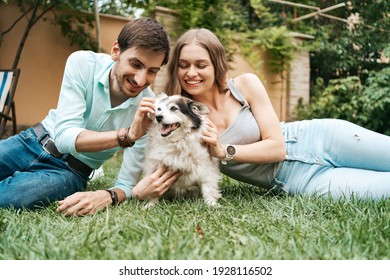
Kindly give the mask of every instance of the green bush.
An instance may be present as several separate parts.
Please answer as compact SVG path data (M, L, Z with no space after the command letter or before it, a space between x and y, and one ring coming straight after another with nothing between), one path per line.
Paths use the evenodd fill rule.
M368 128L374 130L378 132L383 133L390 135L390 66L380 71L371 73L367 81L367 85L364 89L362 98L363 106L363 113L367 114L368 118L366 123L362 123Z
M390 135L390 66L377 72L371 72L365 84L362 84L359 78L355 76L339 79L331 80L326 88L322 79L317 79L313 91L313 95L309 105L304 105L300 102L297 108L297 115L298 119L326 118L337 118L347 120L372 130L389 135Z

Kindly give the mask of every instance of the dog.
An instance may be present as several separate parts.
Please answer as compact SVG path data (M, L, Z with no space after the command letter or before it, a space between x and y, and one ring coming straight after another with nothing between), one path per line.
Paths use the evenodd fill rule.
M206 118L209 111L208 107L200 103L179 95L168 96L164 93L156 94L155 105L155 116L153 122L148 131L148 143L146 148L145 169L146 174L150 174L162 166L165 166L174 171L180 171L181 175L171 186L167 192L163 195L164 198L173 199L200 198L200 195L209 206L218 206L218 199L222 197L219 185L221 175L219 169L218 160L210 155L206 146L201 144L201 140L203 133L206 129ZM153 198L148 201L144 208L148 209L158 203L159 198Z

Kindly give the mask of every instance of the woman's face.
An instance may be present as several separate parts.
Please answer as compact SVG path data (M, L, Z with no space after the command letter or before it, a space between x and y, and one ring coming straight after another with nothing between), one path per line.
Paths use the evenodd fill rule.
M215 69L211 61L210 56L207 50L200 46L195 43L192 43L183 47L180 53L178 65L178 75L180 83L182 87L185 91L191 95L198 95L210 91L216 87L215 80Z

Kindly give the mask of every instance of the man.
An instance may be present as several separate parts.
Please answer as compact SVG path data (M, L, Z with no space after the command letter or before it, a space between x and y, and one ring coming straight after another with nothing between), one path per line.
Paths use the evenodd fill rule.
M112 48L111 55L94 53L90 51L78 51L70 55L66 64L57 108L50 111L44 120L31 128L5 140L0 141L0 207L8 207L33 209L47 205L53 201L60 200L58 210L66 215L89 215L111 204L116 205L132 195L131 190L140 178L142 170L141 165L144 158L145 134L150 121L146 114L154 114L154 94L149 86L154 80L161 66L167 63L169 56L169 39L166 30L154 19L140 18L131 21L124 26ZM113 189L83 192L93 170L98 168L117 151L125 147L123 163ZM177 175L162 169L152 179L148 178L146 184L153 186L153 182L158 185L162 185L161 176L164 181L175 179Z

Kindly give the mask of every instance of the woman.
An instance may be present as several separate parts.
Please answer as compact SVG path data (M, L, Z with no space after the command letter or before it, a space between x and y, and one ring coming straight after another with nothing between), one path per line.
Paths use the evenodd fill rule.
M173 50L173 55L168 67L169 80L165 89L168 94L181 94L203 103L209 107L209 128L203 140L209 147L211 155L221 160L220 168L223 173L240 181L264 187L280 193L330 196L334 198L351 197L380 199L390 197L390 137L373 132L346 121L333 119L328 119L280 123L274 111L265 89L258 77L252 74L244 74L227 80L228 63L223 47L215 35L207 29L193 29L182 35L177 42Z

